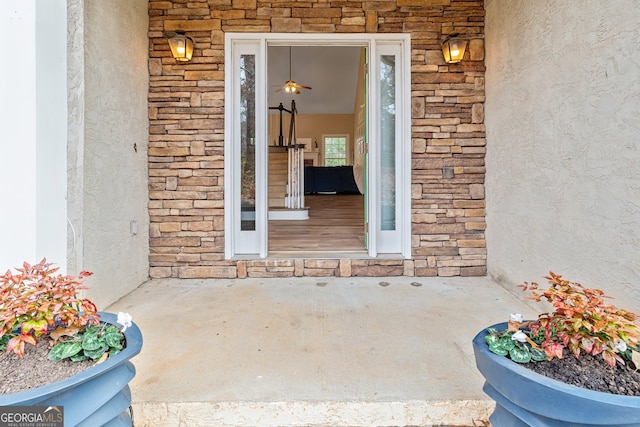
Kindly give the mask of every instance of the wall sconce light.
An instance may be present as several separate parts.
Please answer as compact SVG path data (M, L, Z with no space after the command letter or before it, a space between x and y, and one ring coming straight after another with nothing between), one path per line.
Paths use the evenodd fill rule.
M457 33L452 33L446 37L442 43L442 50L445 62L448 63L458 63L463 59L468 42L467 38Z
M180 30L176 30L175 32L165 33L173 56L177 61L183 62L190 61L192 58L194 46L194 42L192 38L188 36L186 36L184 31Z

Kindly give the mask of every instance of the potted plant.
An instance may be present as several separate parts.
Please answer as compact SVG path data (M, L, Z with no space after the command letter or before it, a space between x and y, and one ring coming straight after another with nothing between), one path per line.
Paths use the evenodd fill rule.
M495 325L477 334L473 341L476 364L486 381L483 389L497 404L490 418L492 426L575 426L579 425L640 426L640 376L636 370L640 332L635 314L605 303L606 295L600 290L587 288L576 282L570 282L551 272L546 278L550 285L548 289L540 291L537 283L524 282L520 287L531 294L530 298L539 302L545 300L553 305L554 312L540 314L537 320L525 322L520 314L512 314L510 321ZM631 376L630 382L635 388L630 395L617 394L606 390L598 391L571 384L560 375L566 364L586 364L587 359L604 367L589 367L576 377L589 377L602 368L615 378ZM555 367L557 379L535 372L530 367L539 368Z
M32 406L55 407L64 419L64 426L132 425L131 397L128 384L135 374L135 368L129 360L141 351L142 337L139 329L127 313L99 313L91 300L79 297L79 291L87 288L82 281L93 273L83 271L77 276L57 274L58 269L44 259L35 265L24 263L22 268L16 268L16 274L9 271L0 276L0 349L18 356L9 362L16 365L29 356L24 354L28 347L49 343L48 359L54 361L69 360L90 365L87 369L67 378L22 391L0 395L0 406Z

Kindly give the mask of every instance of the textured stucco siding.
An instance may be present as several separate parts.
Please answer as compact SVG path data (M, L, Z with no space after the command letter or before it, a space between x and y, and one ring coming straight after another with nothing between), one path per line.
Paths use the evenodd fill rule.
M487 212L488 273L509 287L525 280L541 279L550 270L587 285L599 287L616 297L615 303L637 311L640 307L640 158L640 26L640 10L635 0L565 2L486 0L486 44Z
M81 174L83 206L82 249L81 268L95 272L90 281L89 296L101 305L112 302L133 289L148 278L148 224L147 153L148 137L147 99L148 83L147 52L148 2L144 0L116 0L107 2L84 2L83 48L84 71L83 92L84 127ZM130 224L134 220L137 224L137 234L131 234Z

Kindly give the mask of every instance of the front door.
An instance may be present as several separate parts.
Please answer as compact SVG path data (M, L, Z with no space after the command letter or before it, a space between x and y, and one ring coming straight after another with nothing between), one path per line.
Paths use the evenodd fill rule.
M338 35L296 34L294 39L291 34L239 34L227 33L225 43L225 225L225 256L228 260L238 256L261 258L267 257L268 237L268 125L266 46L365 46L368 66L365 102L361 112L354 108L356 122L361 113L363 124L360 146L365 154L366 231L368 255L375 258L379 254L395 254L407 258L411 257L410 232L410 158L411 148L410 125L410 40L408 35L374 35L342 34Z

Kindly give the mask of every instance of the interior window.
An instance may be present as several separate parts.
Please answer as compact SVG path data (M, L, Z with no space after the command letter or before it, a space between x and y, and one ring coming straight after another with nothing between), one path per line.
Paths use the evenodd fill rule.
M347 136L323 136L324 146L324 152L325 166L342 166L347 165Z

